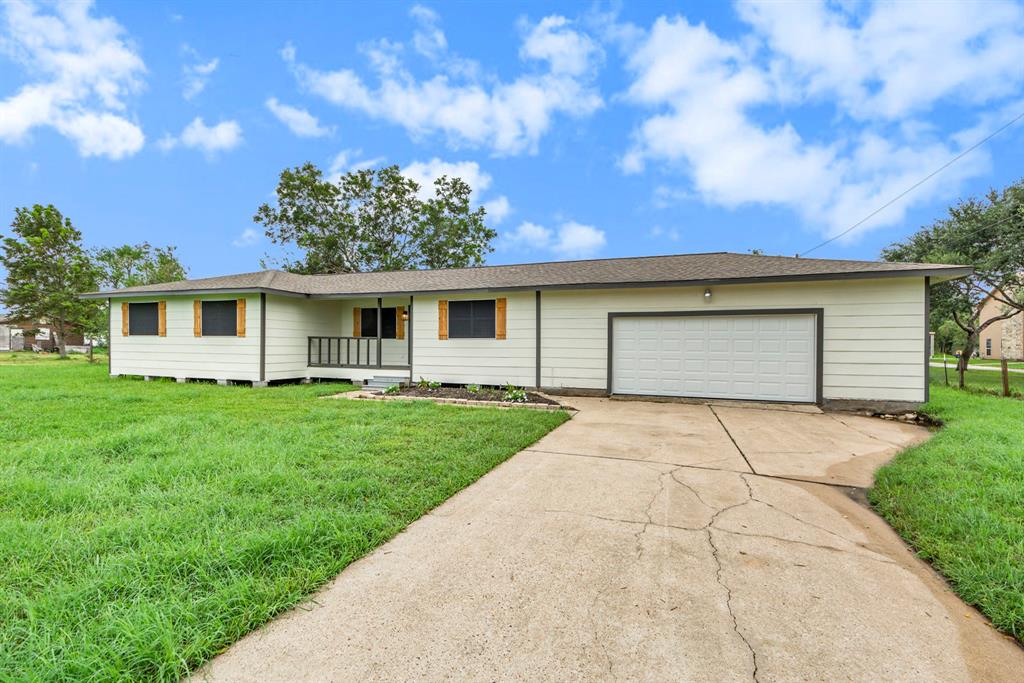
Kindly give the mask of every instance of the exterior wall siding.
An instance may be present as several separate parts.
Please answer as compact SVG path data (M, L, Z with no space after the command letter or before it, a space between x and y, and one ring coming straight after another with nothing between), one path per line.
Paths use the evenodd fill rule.
M918 401L924 400L924 278L893 279L713 286L711 302L704 302L704 287L649 288L545 291L542 296L542 343L541 386L556 388L605 389L607 385L607 348L608 312L729 310L787 308L824 308L823 371L823 399Z
M112 300L111 313L112 355L110 361L110 373L116 375L138 375L160 377L249 381L259 381L260 305L259 294L239 295L211 295L199 296L173 296L120 298ZM241 298L246 299L246 337L195 337L193 329L193 301L198 298L204 300L233 300ZM166 301L167 336L122 336L121 302L151 302Z
M307 365L308 359L307 345L309 336L342 336L343 302L336 300L316 300L294 297L267 295L267 333L265 357L267 381L302 378L311 376Z
M421 377L446 383L500 385L510 383L521 386L533 386L535 382L536 319L535 314L535 294L531 291L481 294L416 295L413 314L414 350L412 374L414 381ZM438 339L438 301L494 299L501 297L507 298L507 339Z

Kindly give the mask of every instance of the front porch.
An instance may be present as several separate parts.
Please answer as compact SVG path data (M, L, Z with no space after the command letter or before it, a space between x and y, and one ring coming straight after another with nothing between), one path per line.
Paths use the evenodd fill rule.
M337 368L341 369L407 371L411 369L412 349L412 297L344 300L340 324L340 334L311 335L307 337L307 367L312 368Z

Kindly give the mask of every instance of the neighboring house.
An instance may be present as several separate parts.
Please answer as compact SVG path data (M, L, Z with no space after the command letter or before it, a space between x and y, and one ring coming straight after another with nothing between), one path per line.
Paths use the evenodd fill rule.
M110 374L245 381L258 385L277 380L340 378L361 382L378 375L454 383L513 384L566 393L655 395L816 403L918 403L927 399L928 284L970 274L970 267L795 258L726 253L713 253L450 269L307 276L273 270L95 293L85 296L110 300Z
M58 347L56 335L50 325L44 321L18 321L8 318L0 318L0 351L30 349L35 345L46 351L56 351ZM84 344L82 333L74 332L67 333L66 346L80 346Z
M982 331L979 337L979 357L984 358L1015 360L1024 360L1024 314L1019 312L1009 318L995 322ZM1008 307L989 296L982 305L980 319L983 321L995 316L1002 315L1010 311Z

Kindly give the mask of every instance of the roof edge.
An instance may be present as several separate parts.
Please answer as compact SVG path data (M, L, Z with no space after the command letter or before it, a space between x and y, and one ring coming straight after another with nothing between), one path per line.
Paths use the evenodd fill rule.
M937 265L931 268L808 274L679 280L603 282L548 285L541 284L512 286L401 290L372 292L338 292L313 294L266 287L197 288L184 290L163 290L131 291L117 290L94 292L78 295L84 299L93 299L210 294L253 293L264 293L295 297L320 299L341 297L360 298L388 295L429 294L445 292L519 291L550 290L637 288L650 288L680 286L697 286L829 281L840 280L940 277L947 280L968 276L974 272L974 267L955 265L947 266Z

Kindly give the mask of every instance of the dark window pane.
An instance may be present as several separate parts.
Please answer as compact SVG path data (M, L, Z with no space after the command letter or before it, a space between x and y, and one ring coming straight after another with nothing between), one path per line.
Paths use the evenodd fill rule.
M157 303L129 303L129 335L158 335L158 320L159 316Z
M202 336L237 336L237 300L227 300L223 301L202 301Z
M495 338L495 300L476 300L474 301L449 301L449 338Z
M361 308L361 323L360 336L365 337L377 337L377 308ZM382 326L382 338L392 339L396 338L396 308L381 308Z

